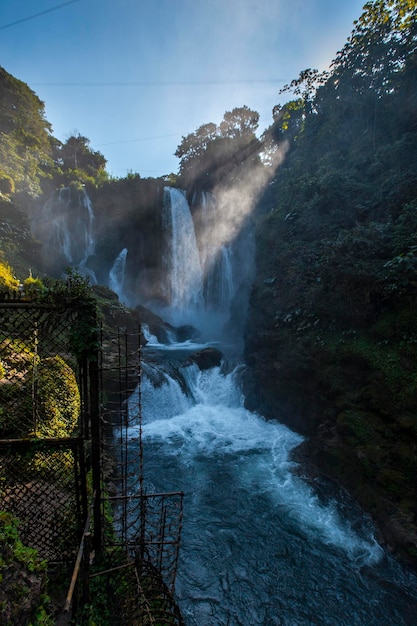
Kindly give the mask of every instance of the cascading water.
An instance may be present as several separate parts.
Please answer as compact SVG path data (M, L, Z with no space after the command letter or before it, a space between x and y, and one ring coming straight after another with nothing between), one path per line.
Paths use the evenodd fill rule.
M416 577L401 568L376 542L371 523L346 496L324 482L309 484L299 476L300 470L291 459L291 453L303 438L276 421L268 421L245 409L239 382L244 365L213 367L202 371L192 360L192 354L209 345L191 342L163 344L145 328L148 345L142 350L143 368L140 398L142 423L129 432L134 447L141 432L144 451L143 463L145 480L152 492L185 491L183 530L176 593L187 626L413 626L417 612ZM215 320L214 301L221 299L221 289L213 278L207 279L213 258L222 250L221 245L211 246L211 253L201 242L197 245L189 208L183 193L178 190L166 189L167 226L172 230L171 298L173 313L170 319L191 319L199 329L207 322L209 305ZM250 239L241 238L224 250L221 281L229 274L231 292L221 306L229 307L237 291L232 266L241 267L240 290L246 294L244 282L249 280L251 253ZM129 402L131 415L138 409L140 396L135 392ZM206 293L211 292L210 298L202 298L204 272Z
M205 298L206 306L225 313L229 313L234 293L234 286L233 273L231 259L231 251L229 246L223 246L216 250L214 255L210 260L210 264L207 268L207 272L205 275Z
M109 278L108 283L109 288L117 294L121 302L128 305L128 300L124 290L125 282L126 262L128 250L125 247L118 255L115 260L113 264L109 273Z
M204 278L204 302L206 310L214 312L215 311L222 313L226 316L229 314L235 287L232 260L232 244L228 244L224 233L221 228L221 215L219 215L215 196L203 191L199 204L195 198L192 203L197 205L197 238Z
M178 372L174 379L163 367L164 358L168 356L172 367L172 345L168 353L162 344L155 343L144 349L145 362L141 396L145 476L151 480L154 492L183 490L185 494L183 532L176 589L178 601L187 626L263 626L267 625L410 626L414 623L417 607L416 578L403 570L375 541L371 524L344 495L312 488L294 472L296 465L291 460L291 451L302 441L301 437L276 421L267 421L245 409L239 385L240 368L227 372L218 367L203 371L180 360L190 352L192 346L177 345ZM135 440L139 432L133 427L129 435ZM132 395L131 402L134 411L135 399ZM159 354L160 366L155 368ZM145 364L148 357L153 365Z
M178 189L166 187L165 192L164 204L165 224L170 233L170 246L171 256L168 271L169 283L168 287L170 304L168 313L172 322L178 324L192 322L203 311L203 276L192 217L184 192Z
M40 216L33 225L33 230L42 242L44 265L61 272L69 266L77 269L80 273L88 277L93 285L97 283L93 270L87 266L88 260L95 254L95 242L93 234L94 216L91 202L85 189L77 190L69 188L63 188L55 191L42 209Z
M248 296L248 277L253 266L253 235L249 228L244 228L232 238L222 223L223 213L219 211L216 200L212 194L202 193L199 202L193 201L193 213L182 190L166 187L165 192L164 222L166 230L169 234L169 257L167 261L168 272L168 307L156 310L172 324L192 324L199 328L205 337L218 338L226 323L230 320L232 309L234 307L233 327L241 329Z

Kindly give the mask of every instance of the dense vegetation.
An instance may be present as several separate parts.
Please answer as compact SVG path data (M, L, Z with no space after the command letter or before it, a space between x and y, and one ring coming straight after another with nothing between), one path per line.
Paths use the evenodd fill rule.
M9 514L0 510L0 605L1 609L0 622L2 626L27 623L49 626L52 622L47 615L49 598L46 593L46 562L40 560L35 549L25 546L20 540L18 522Z
M69 137L64 144L52 136L52 127L45 118L44 104L26 84L16 79L0 67L0 192L8 194L13 193L24 195L37 196L43 191L48 191L71 181L96 185L107 179L107 174L105 170L106 160L102 154L89 148L89 139L80 135Z
M179 175L179 184L191 195L196 190L211 191L220 185L232 185L238 177L243 175L259 161L259 153L261 149L261 143L257 138L255 133L258 126L259 114L245 106L231 110L225 113L222 121L218 126L212 123L204 124L194 132L183 138L175 153L180 160Z
M258 271L253 293L247 335L247 359L253 370L256 382L248 401L271 416L285 417L292 426L311 436L305 448L321 470L348 486L379 523L386 540L416 562L417 553L415 472L417 459L417 333L416 329L417 285L417 2L383 1L368 3L347 44L338 54L328 76L309 69L289 86L298 98L282 108L277 107L270 131L276 142L288 142L290 148L285 161L259 204L257 261Z

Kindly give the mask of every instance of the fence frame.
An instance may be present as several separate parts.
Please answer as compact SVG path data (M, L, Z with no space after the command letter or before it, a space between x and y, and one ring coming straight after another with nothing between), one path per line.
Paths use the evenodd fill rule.
M81 533L88 515L87 496L87 470L91 466L93 487L100 495L101 483L100 439L101 435L99 408L100 390L99 386L98 345L97 340L97 349L81 356L74 354L69 345L67 354L75 364L74 374L76 378L80 396L80 410L78 418L78 436L58 437L36 437L36 422L34 436L22 437L11 437L0 439L0 456L5 463L8 455L15 455L22 451L33 453L40 451L45 453L68 448L74 452L73 481L77 510L78 525ZM39 349L43 356L52 356L60 353L38 345L36 319L41 318L43 323L50 324L51 329L62 332L59 341L66 341L64 330L69 334L77 323L96 325L96 308L82 299L68 299L62 298L60 302L42 302L35 300L23 300L21 296L11 297L7 294L0 297L0 320L5 320L5 328L0 330L11 341L33 333L35 347ZM94 512L94 549L99 552L102 546L102 520L99 496L95 499ZM0 492L0 508L5 504L5 509L13 513L13 508L9 509ZM28 327L29 317L33 311L33 326ZM13 413L13 407L6 406L9 410Z

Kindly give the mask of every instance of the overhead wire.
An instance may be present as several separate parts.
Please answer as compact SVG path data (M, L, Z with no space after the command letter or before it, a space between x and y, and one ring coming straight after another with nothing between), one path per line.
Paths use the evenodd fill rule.
M68 0L68 1L55 6L37 13L4 25L0 26L0 31L5 29L16 25L36 18L51 12L55 11L64 7L68 5L73 4L81 0Z
M281 78L270 78L266 79L253 79L231 80L213 80L173 81L130 81L80 82L37 82L31 83L35 86L64 87L111 87L140 86L150 87L151 86L185 86L218 85L233 85L256 84L261 84L282 83L287 81L287 79Z

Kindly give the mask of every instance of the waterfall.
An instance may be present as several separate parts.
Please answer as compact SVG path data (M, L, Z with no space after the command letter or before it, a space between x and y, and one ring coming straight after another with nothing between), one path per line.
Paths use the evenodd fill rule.
M165 187L164 214L166 228L170 234L170 258L168 264L168 284L170 316L174 323L182 323L193 322L203 310L203 276L193 221L188 203L183 191L173 188Z
M234 283L232 261L232 252L229 246L221 246L209 260L207 267L207 272L205 278L205 288L204 292L205 298L205 303L207 308L217 310L222 312L228 315L234 292Z
M109 273L109 288L113 290L118 296L121 302L127 305L128 303L127 298L124 292L125 273L126 267L126 260L128 251L125 247L118 255L115 260L113 264Z
M43 262L49 271L61 273L69 266L76 269L89 278L91 283L96 284L97 280L92 269L88 267L88 262L95 252L95 241L93 233L94 217L91 201L85 189L76 190L68 187L56 190L44 205L38 219L32 225L34 232L42 243L42 252Z
M234 307L233 317L237 322L237 326L242 327L241 319L245 315L253 262L253 247L251 241L252 235L247 228L231 237L226 226L228 210L233 213L233 207L224 206L220 209L213 194L202 192L198 199L194 198L190 208L185 194L182 190L165 187L164 222L168 239L167 278L168 308L157 311L175 325L189 323L198 327L206 337L219 337L230 318ZM242 284L246 290L242 297ZM238 294L240 301L236 304L235 300Z
M199 206L194 199L193 205L197 204L198 240L202 266L204 274L204 301L206 309L223 313L226 318L229 314L230 307L234 293L234 281L232 259L233 255L232 244L227 244L223 241L225 234L222 227L222 216L219 212L214 194L202 192Z

